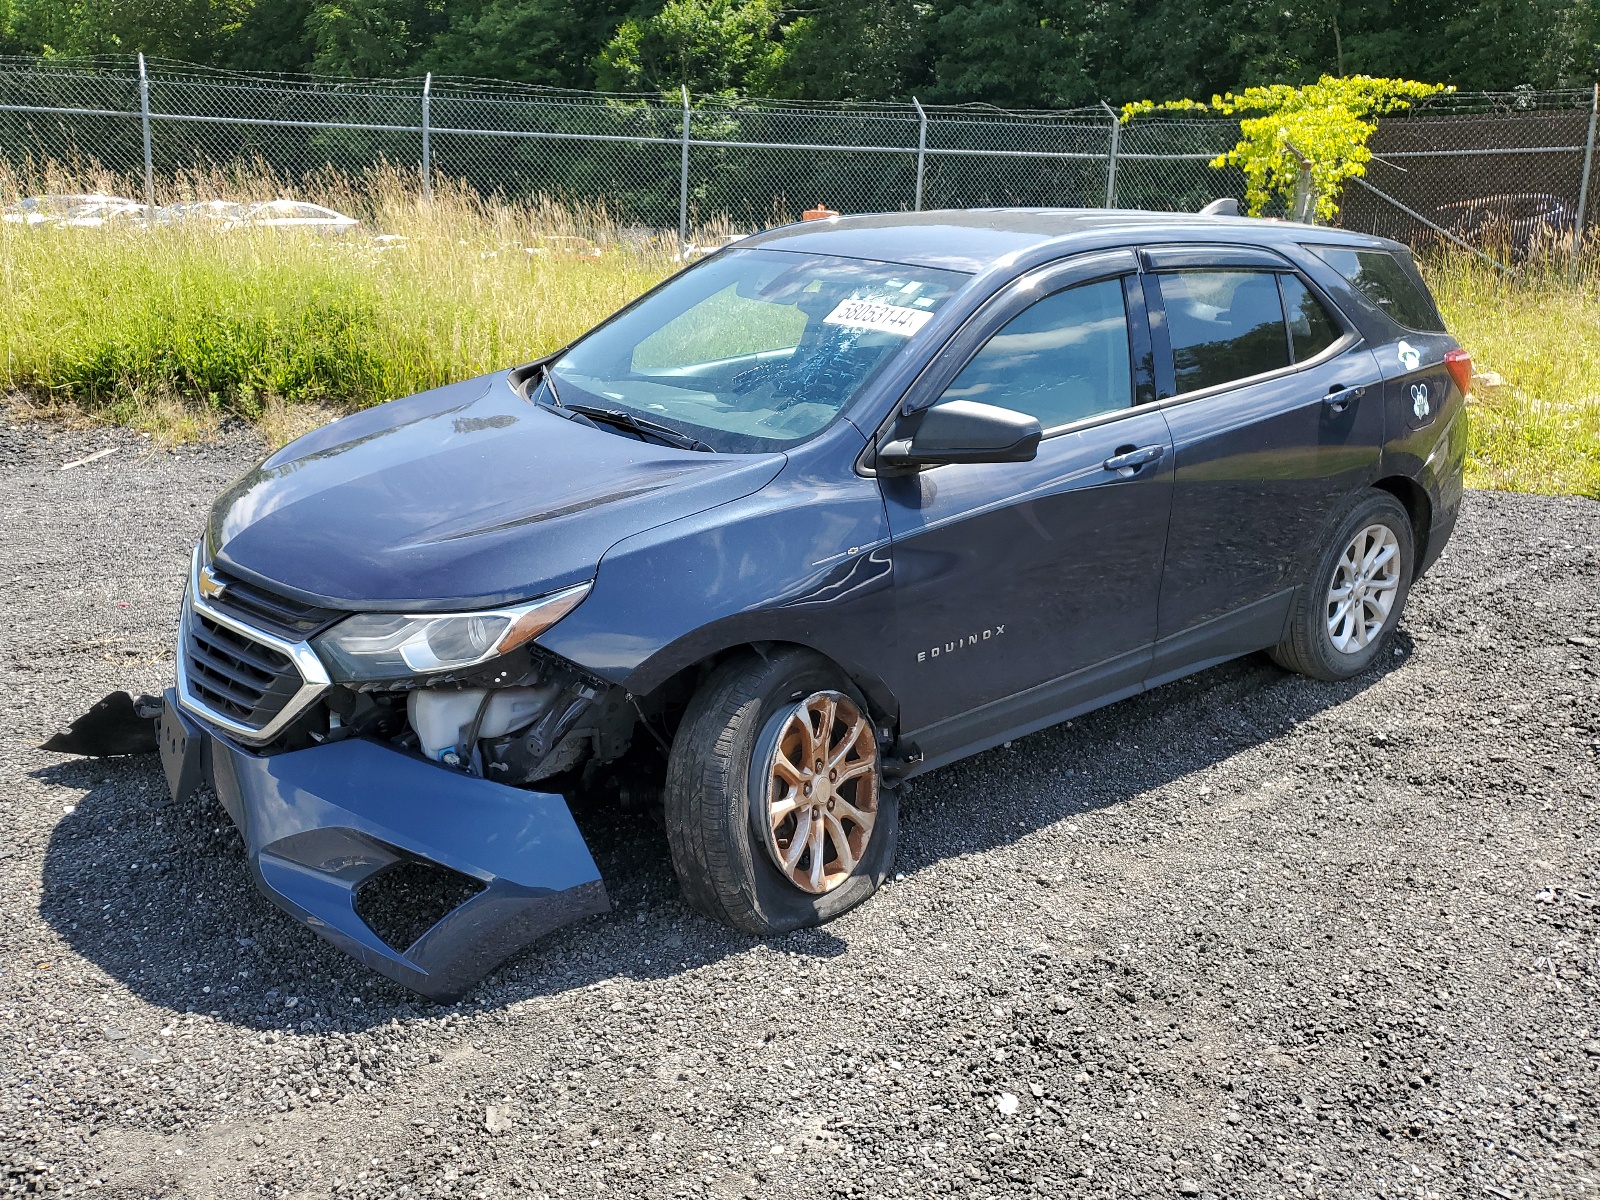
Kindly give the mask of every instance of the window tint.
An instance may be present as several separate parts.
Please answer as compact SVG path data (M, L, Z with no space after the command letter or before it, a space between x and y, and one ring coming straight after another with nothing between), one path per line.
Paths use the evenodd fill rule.
M952 383L941 399L969 399L1034 415L1045 430L1132 404L1132 385L1128 327L1120 278L1075 287L1042 299L1012 319L986 343Z
M1395 254L1383 250L1324 245L1307 247L1400 325L1417 330L1445 331L1434 306L1420 283Z
M1324 306L1295 275L1283 274L1280 278L1295 362L1304 362L1316 356L1339 339L1341 331Z
M734 249L705 259L585 336L555 362L552 375L561 402L632 413L705 442L721 453L744 453L785 449L825 428L970 279L967 275L943 270L796 252Z
M640 341L632 350L631 367L635 372L678 368L796 348L806 333L807 314L795 304L775 303L739 295L739 284L731 284L680 314Z
M1158 276L1173 353L1177 392L1182 394L1289 366L1289 351L1277 281L1274 273L1208 270L1167 273Z

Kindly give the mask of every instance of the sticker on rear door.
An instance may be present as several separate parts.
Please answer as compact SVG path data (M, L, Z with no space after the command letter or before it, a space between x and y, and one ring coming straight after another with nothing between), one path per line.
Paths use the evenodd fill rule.
M923 327L933 316L933 312L860 299L850 299L842 302L824 318L824 323L847 328L869 330L910 337Z
M1397 346L1397 354L1402 365L1408 370L1415 370L1419 367L1421 359L1420 351L1402 339Z

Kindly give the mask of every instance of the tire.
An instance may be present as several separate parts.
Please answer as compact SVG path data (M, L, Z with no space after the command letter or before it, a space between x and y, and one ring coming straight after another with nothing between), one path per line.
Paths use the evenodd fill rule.
M1400 619L1413 578L1416 545L1409 515L1399 501L1386 492L1371 490L1352 500L1303 586L1299 589L1284 640L1268 653L1280 666L1309 677L1329 681L1348 679L1369 668L1382 653ZM1337 581L1343 587L1352 574L1350 555L1359 536L1364 539L1362 549L1366 555L1392 548L1391 567L1372 570L1370 583L1361 583L1364 573L1356 571L1355 603L1343 607L1332 593ZM1385 593L1391 594L1386 611L1382 608Z
M665 823L673 864L686 899L698 911L747 933L764 936L825 923L871 897L893 866L897 833L896 795L883 787L872 720L863 697L829 662L808 650L787 647L765 654L743 653L719 665L695 693L676 734L669 759L665 792ZM841 770L861 773L841 784L824 784L819 774L812 783L832 814L837 798L839 815L818 824L825 832L821 891L807 890L784 871L775 856L785 852L769 822L769 798L778 797L809 805L790 784L769 785L776 747L806 746L804 730L821 725L823 711L840 714L832 728L847 728L841 717L852 709L865 719L865 735ZM856 843L862 827L843 814L857 802L865 805L868 781L875 813L865 838ZM833 832L835 825L854 848L852 869L844 870ZM794 869L811 885L812 852L807 848ZM869 772L860 747L870 745L872 758ZM789 817L784 826L798 831L798 817ZM829 710L819 696L835 697Z

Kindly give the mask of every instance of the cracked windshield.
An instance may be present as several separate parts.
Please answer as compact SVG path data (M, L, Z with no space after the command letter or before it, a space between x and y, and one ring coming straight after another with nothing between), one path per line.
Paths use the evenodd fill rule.
M969 277L957 272L779 251L729 251L687 272L582 341L556 363L553 372L558 402L575 410L609 410L663 426L725 453L781 450L822 431ZM546 383L534 395L547 404L552 399Z

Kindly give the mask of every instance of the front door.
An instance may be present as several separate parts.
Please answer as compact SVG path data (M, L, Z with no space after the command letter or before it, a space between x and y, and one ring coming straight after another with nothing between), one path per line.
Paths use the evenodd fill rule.
M1026 463L945 466L881 479L891 532L897 637L888 682L902 701L901 729L933 765L1020 731L1053 723L1087 702L1139 690L1152 650L1170 504L1171 438L1155 400L1145 320L1132 256L1123 251L1024 282L989 307L985 335L968 337L970 358L957 353L939 398L975 400L1032 414L1046 430L1037 458Z

